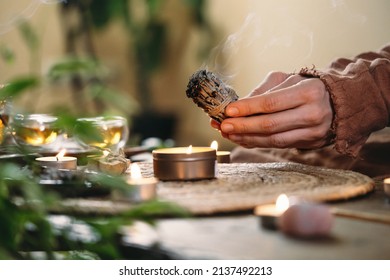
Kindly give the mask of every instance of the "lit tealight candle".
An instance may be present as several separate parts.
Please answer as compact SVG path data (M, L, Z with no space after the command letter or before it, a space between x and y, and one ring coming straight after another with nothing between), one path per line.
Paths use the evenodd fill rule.
M262 225L264 228L271 229L279 229L284 233L291 236L302 237L308 237L325 236L329 234L333 223L333 216L329 208L325 205L312 202L303 201L298 199L291 201L286 195L282 194L278 198L275 204L260 205L255 208L255 214L260 216Z
M188 147L181 147L157 149L153 151L153 162L154 174L158 179L167 181L172 180L190 180L211 179L216 177L216 150L209 147L194 147L190 146Z
M73 170L77 169L77 157L65 156L66 151L67 150L63 149L55 156L53 156L39 157L35 159L38 164L43 167L46 167L58 169L64 169Z
M384 189L385 195L389 197L390 199L390 176L389 178L385 178L383 182Z
M127 191L120 193L122 194L115 193L116 198L121 199L127 200L133 202L140 202L154 199L156 196L156 189L158 181L155 177L150 177L146 178L142 176L141 169L137 163L132 163L130 166L130 176L127 180L127 183L133 187Z
M255 208L255 215L259 216L261 220L261 224L264 228L271 229L277 229L277 218L279 217L288 209L289 205L289 201L288 197L284 194L280 194L276 200L276 204L270 204L260 205Z
M228 151L219 151L218 148L218 143L217 141L213 141L210 146L212 148L216 150L217 160L218 163L230 163L230 152Z

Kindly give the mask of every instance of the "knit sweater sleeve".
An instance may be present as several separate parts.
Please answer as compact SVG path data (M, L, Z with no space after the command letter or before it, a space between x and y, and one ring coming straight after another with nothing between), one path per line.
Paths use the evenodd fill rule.
M364 144L371 133L390 125L390 43L377 52L369 52L360 54L352 59L340 58L331 63L328 67L322 70L303 68L299 73L304 76L320 78L324 83L330 95L335 114L332 126L335 136L335 149L341 153L356 156L361 148Z

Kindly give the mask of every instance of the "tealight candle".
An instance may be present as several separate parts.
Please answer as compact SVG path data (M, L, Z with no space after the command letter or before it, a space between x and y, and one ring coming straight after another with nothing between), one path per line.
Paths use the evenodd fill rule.
M216 150L209 147L194 147L190 146L188 147L181 147L157 149L152 152L153 156L153 164L154 174L158 179L167 181L172 180L190 180L211 179L216 177Z
M153 199L156 197L156 189L158 181L156 178L152 177L146 178L142 176L140 166L136 163L132 163L130 166L130 176L127 180L127 183L132 186L128 191L114 192L114 196L116 199L125 200L133 202L141 202Z
M56 156L51 156L39 157L35 159L38 164L43 167L46 167L58 169L64 169L73 170L77 169L77 157L65 156L66 150L64 149L59 152Z
M257 206L254 211L255 211L255 215L259 216L261 220L261 224L264 228L269 229L273 229L273 230L277 229L277 218L281 216L288 208L289 206L289 202L288 197L284 194L280 194L276 200L276 204L266 204Z
M384 186L384 191L386 196L390 198L390 176L389 178L385 178L383 182Z
M220 163L230 163L230 152L228 151L219 151L218 148L218 143L217 141L213 141L210 146L212 148L216 150L217 162Z
M278 198L275 204L260 205L255 208L255 214L261 217L262 227L269 229L279 229L284 233L291 236L302 237L312 237L328 235L332 226L333 220L333 216L329 208L325 205L296 199L291 202L286 195L282 194Z

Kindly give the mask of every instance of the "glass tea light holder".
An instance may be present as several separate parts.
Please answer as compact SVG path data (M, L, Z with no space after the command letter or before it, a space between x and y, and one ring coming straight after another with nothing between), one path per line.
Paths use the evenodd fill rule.
M92 147L96 147L104 149L107 148L113 151L117 151L125 146L129 136L129 132L128 123L126 119L120 116L98 116L100 117L80 118L77 120L76 129L76 138L83 144ZM83 133L77 133L77 129L82 129L86 127L84 126L89 126L95 129L94 135L87 135Z
M3 144L9 131L9 125L11 110L11 103L9 100L5 99L6 100L0 100L0 144ZM0 85L0 89L4 87L3 85Z
M154 174L159 180L166 181L195 180L208 179L215 178L217 173L216 156L216 150L209 147L194 147L190 146L188 147L180 147L157 149L152 151L153 159L153 164Z
M57 123L58 118L52 115L46 114L18 114L13 118L12 127L12 133L17 143L25 147L35 150L41 150L50 149L55 146L55 143L60 133L60 129L58 128Z

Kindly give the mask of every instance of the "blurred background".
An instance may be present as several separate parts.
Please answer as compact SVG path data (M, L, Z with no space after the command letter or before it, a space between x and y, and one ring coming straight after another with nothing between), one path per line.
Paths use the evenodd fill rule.
M79 116L90 116L109 113L123 115L128 118L131 130L129 143L137 146L143 138L154 136L164 139L172 138L178 146L196 145L209 146L212 140L217 140L223 149L231 149L235 146L223 139L209 124L209 117L187 97L185 92L189 77L197 70L205 67L219 74L243 97L261 82L268 72L278 70L289 72L298 71L304 66L321 68L337 57L351 57L363 51L377 50L390 40L389 25L390 2L386 0L365 1L361 0L299 0L295 1L281 0L167 0L163 1L153 0L19 0L0 2L0 83L6 83L18 77L33 75L43 78L38 86L14 101L13 110L20 112L39 113L50 113L56 108L64 106ZM68 79L58 79L58 71L70 71L76 69ZM81 73L74 58L88 62L82 65L87 70ZM73 59L74 63L53 69L53 65ZM115 99L119 94L122 99Z

